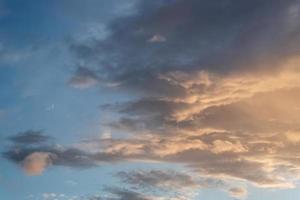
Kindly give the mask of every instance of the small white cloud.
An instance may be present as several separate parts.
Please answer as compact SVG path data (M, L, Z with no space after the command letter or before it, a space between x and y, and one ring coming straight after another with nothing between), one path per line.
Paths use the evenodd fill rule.
M153 35L148 41L154 43L165 42L166 40L166 38L164 36L157 34Z
M101 139L105 140L106 139L111 139L112 137L112 136L110 132L105 132L101 135Z

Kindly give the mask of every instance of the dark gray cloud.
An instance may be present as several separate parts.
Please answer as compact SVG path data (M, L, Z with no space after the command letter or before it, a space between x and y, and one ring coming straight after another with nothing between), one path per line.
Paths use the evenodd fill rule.
M84 167L91 166L95 165L95 162L88 157L85 153L75 149L58 150L60 149L50 146L40 146L42 147L32 148L16 148L14 147L7 151L3 153L4 156L10 160L19 164L23 164L22 163L26 158L27 157L36 152L40 152L49 153L56 156L51 158L51 162L56 165L60 165L76 167Z
M29 148L23 147L19 148L17 147L13 147L9 150L3 153L4 157L16 163L21 164L27 157L36 152L41 152L48 153L55 156L51 157L51 163L54 165L64 166L78 168L87 168L95 166L102 162L115 162L123 159L121 155L102 153L90 153L74 148L63 147L51 146L42 146L35 148Z
M256 0L247 2L243 1L226 0L221 2L206 0L162 0L154 2L142 1L138 3L135 14L125 17L121 17L113 21L109 27L111 34L103 40L96 40L92 43L73 44L71 48L80 60L84 60L88 63L96 63L101 75L109 82L117 82L129 89L137 89L148 94L181 95L186 92L179 87L169 84L165 81L157 78L157 74L177 70L183 70L187 72L198 70L205 70L223 73L244 70L265 69L270 67L275 68L278 64L299 53L299 48L296 41L299 41L299 16L296 11L300 3L296 0L279 0L273 1L269 0L263 1ZM165 42L149 42L153 37L158 35L165 38Z
M38 144L48 142L52 140L53 138L50 137L42 134L44 133L41 131L27 130L29 131L22 132L15 136L9 137L8 139L17 144Z

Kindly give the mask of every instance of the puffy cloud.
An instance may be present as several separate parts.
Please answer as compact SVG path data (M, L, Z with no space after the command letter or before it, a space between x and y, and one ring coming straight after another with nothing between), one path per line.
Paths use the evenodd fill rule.
M23 166L24 171L25 169L26 174L31 175L39 175L50 165L51 165L56 156L53 154L46 152L35 152L31 154L27 156L26 156L22 164Z

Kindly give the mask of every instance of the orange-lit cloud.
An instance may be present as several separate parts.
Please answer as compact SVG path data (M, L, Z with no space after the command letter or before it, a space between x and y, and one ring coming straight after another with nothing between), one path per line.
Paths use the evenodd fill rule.
M48 166L52 164L52 160L54 157L54 155L50 153L44 152L34 152L26 157L23 162L23 168L28 175L40 175Z

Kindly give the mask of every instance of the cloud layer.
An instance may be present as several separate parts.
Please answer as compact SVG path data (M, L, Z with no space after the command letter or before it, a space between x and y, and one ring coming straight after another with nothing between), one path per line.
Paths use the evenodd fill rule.
M262 188L293 188L300 177L300 113L300 83L299 58L300 4L298 0L262 0L242 1L226 0L222 1L202 0L159 0L157 1L140 1L136 6L136 12L126 17L119 17L106 27L109 33L105 38L92 38L87 42L75 42L69 47L75 58L74 65L79 67L69 81L70 86L81 89L85 89L95 86L109 87L113 90L133 94L135 100L111 102L101 107L117 115L116 120L103 123L109 129L123 133L127 136L120 139L112 137L80 141L76 144L62 146L45 142L47 138L38 132L28 131L10 138L12 144L8 150L3 153L5 157L22 166L29 175L39 174L50 165L86 168L114 162L156 162L181 164L198 176L213 180L238 183L226 190L232 197L243 198L247 196L246 188L240 186L240 182ZM123 172L117 175L128 184L144 187L181 188L185 185L191 188L200 186L190 176L178 173L154 171L142 172ZM154 197L138 192L119 188L110 188L111 199L153 199Z

